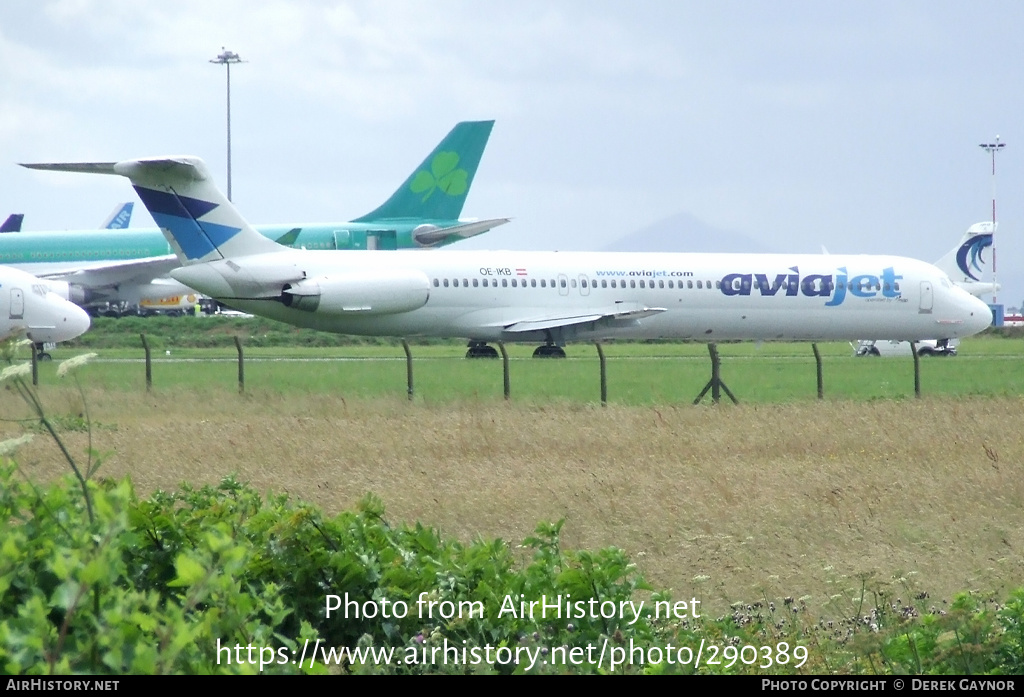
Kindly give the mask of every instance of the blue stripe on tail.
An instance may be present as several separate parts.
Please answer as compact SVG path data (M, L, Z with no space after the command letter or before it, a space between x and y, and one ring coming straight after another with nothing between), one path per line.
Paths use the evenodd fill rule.
M136 191L158 225L169 232L189 260L195 260L204 258L240 232L240 228L222 225L198 219L219 207L217 203L138 186L134 186Z

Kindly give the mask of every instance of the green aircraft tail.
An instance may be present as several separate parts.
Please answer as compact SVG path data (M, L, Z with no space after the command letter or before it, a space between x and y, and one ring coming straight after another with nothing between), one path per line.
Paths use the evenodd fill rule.
M386 219L414 218L440 220L458 220L494 123L494 121L459 122L386 202L373 211L359 218L355 218L353 222L373 222Z

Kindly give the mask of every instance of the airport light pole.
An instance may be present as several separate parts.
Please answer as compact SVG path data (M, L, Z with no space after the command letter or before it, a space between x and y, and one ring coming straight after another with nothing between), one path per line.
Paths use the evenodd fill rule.
M230 64L243 62L237 54L222 47L222 52L214 59L212 59L208 62L216 64L222 64L226 67L227 83L227 181L227 197L230 202L232 198L231 155L231 112L230 89Z
M996 221L996 155L1007 144L1000 142L1000 136L997 135L994 142L978 144L987 152L990 153L991 159L992 195L992 211L991 215L993 236L992 253L993 294L992 299L993 305L997 304L996 291L996 247L995 243Z

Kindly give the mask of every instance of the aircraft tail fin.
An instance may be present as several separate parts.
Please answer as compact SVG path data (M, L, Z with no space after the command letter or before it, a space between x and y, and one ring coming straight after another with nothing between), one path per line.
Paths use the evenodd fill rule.
M275 251L282 248L257 232L247 223L217 187L204 163L199 157L179 156L100 163L47 163L22 165L31 169L123 175L129 178L143 203L163 232L183 265Z
M0 227L0 233L13 232L20 232L24 216L24 214L10 214Z
M458 220L494 123L491 121L459 122L396 191L378 208L367 214L355 219L354 222L373 222L385 219L415 218L441 220Z
M992 222L980 222L970 226L958 244L935 263L935 266L947 274L954 283L975 295L982 295L993 292L994 287L992 283L982 282L981 278L990 264L985 258L985 250L993 245L993 239L997 224Z
M101 226L104 229L124 229L129 227L130 222L133 209L133 202L125 202L114 209Z

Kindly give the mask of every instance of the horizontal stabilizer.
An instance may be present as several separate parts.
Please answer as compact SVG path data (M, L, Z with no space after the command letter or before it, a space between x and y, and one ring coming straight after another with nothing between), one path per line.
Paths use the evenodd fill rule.
M430 246L441 242L455 236L465 239L488 231L498 226L510 222L511 218L499 218L486 220L470 222L444 228L427 225L420 226L413 231L413 236L416 243L425 246Z
M954 280L954 284L972 295L978 297L995 293L1001 290L1001 284L996 283L969 281L958 281Z
M113 174L118 174L114 170L115 162L95 163L89 163L73 162L71 163L21 163L21 166L31 169L49 171L62 171L84 173Z

